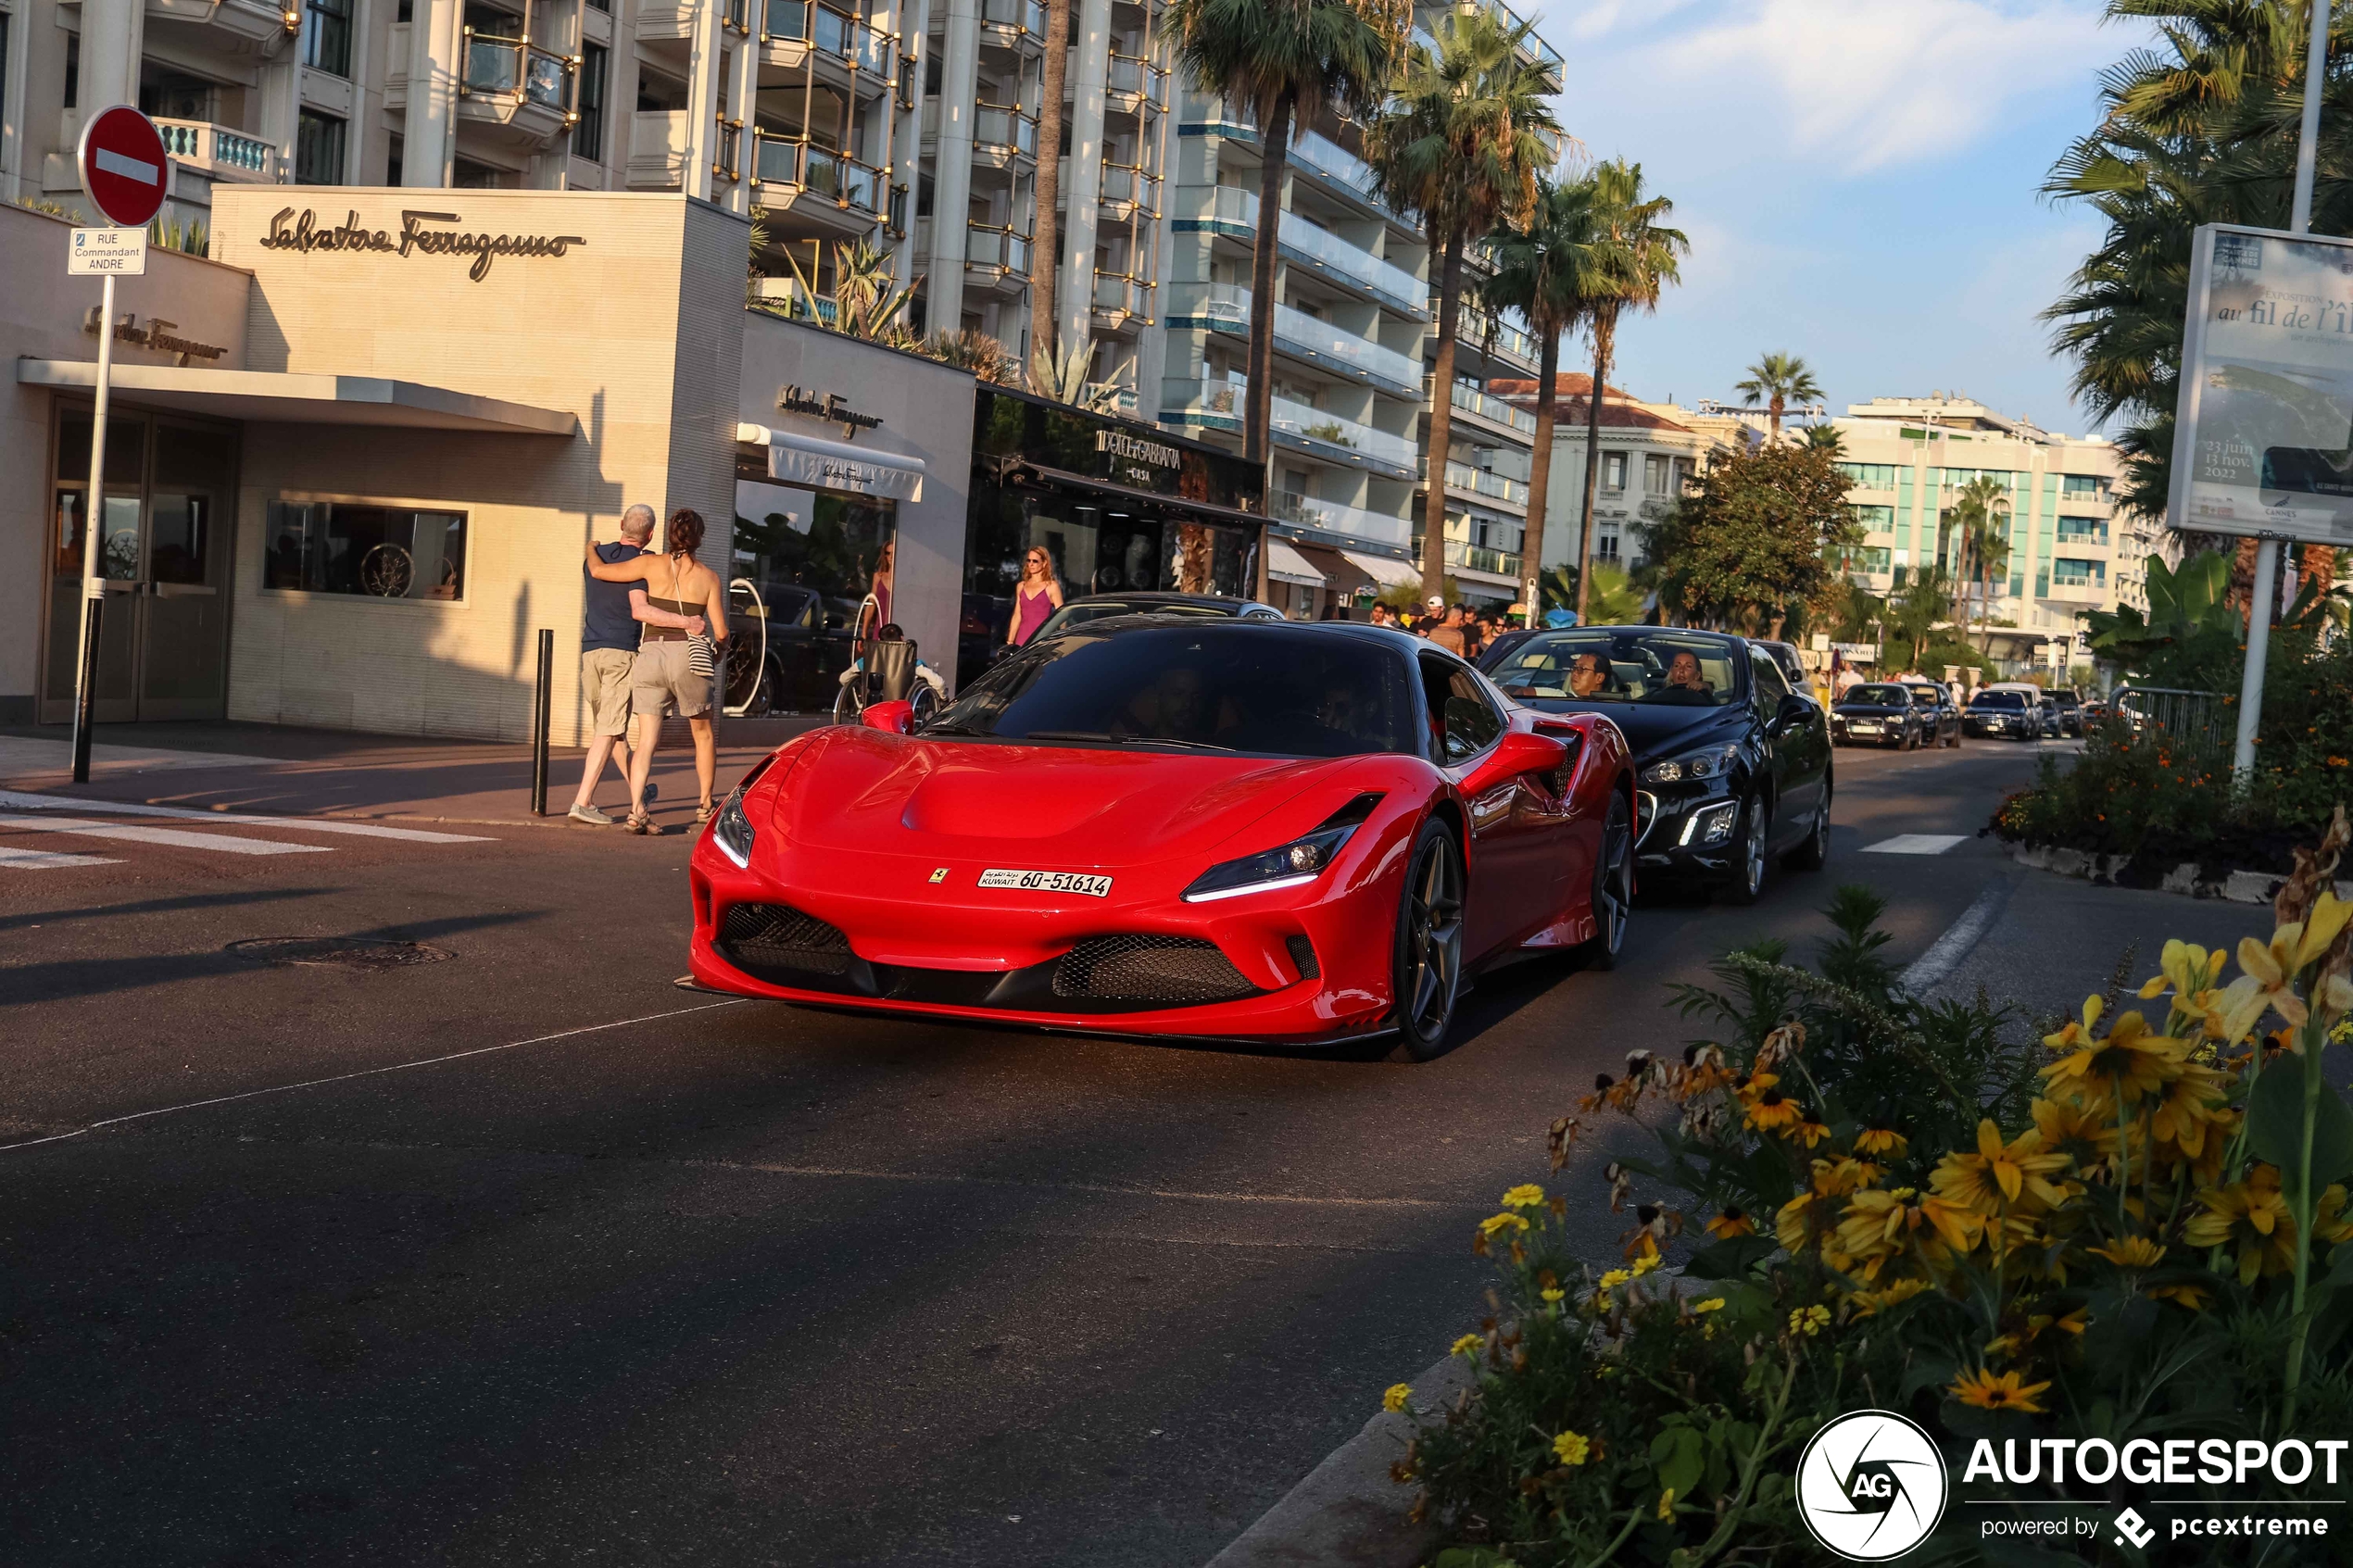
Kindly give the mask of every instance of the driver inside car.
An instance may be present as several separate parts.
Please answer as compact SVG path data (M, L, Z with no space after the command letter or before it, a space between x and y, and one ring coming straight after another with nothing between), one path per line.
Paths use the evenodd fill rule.
M1571 696L1579 699L1591 697L1612 684L1612 673L1600 654L1593 652L1579 652L1573 659L1568 681L1568 692Z
M1712 701L1712 689L1703 676L1698 658L1688 649L1673 654L1661 696L1671 701Z

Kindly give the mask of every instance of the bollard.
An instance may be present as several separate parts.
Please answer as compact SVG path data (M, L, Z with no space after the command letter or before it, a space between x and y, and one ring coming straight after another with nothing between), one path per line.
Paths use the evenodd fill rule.
M533 741L533 769L532 809L535 815L547 816L549 734L551 719L553 649L553 631L543 628L537 633L537 665Z
M95 689L104 598L94 596L86 599L81 676L72 739L72 783L86 784L90 777L93 724L94 719Z

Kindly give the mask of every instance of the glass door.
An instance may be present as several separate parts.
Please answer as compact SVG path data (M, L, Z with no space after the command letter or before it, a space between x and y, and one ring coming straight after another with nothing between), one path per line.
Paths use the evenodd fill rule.
M133 673L137 641L135 598L144 561L144 487L148 425L142 416L110 411L99 526L98 571L107 590L97 663L95 717L100 722L121 721L137 718ZM93 420L87 408L68 408L58 421L58 443L53 464L52 582L42 719L48 722L70 722L77 686L82 610L82 579L91 508L88 481Z

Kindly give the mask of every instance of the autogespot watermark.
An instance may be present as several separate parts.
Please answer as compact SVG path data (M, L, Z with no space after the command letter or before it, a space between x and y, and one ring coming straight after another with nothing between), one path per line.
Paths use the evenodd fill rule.
M2328 1511L2346 1506L2339 1477L2351 1439L2135 1438L2125 1441L2047 1437L1975 1440L1957 1485L1933 1442L1919 1425L1894 1412L1863 1410L1830 1422L1809 1441L1799 1461L1794 1492L1802 1519L1825 1549L1846 1561L1876 1562L1900 1559L1933 1534L1952 1503L1956 1525L1986 1540L2107 1542L2145 1550L2155 1542L2234 1538L2254 1544L2281 1537L2325 1538L2335 1527ZM1968 1496L1970 1488L2033 1488L2037 1496ZM2120 1507L2119 1489L2125 1486L2152 1489ZM2208 1492L2163 1495L2165 1489L2195 1486ZM2094 1495L2070 1497L2072 1487Z

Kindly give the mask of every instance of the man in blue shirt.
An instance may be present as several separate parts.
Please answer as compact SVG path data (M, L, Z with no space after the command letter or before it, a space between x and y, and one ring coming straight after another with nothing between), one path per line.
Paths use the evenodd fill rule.
M582 778L568 817L585 825L610 826L615 820L594 806L591 798L609 759L619 749L618 763L624 786L629 776L627 739L635 660L640 622L701 632L702 617L679 615L651 607L642 583L609 583L588 576L584 568L585 588L581 669L582 700L589 711L591 735ZM644 554L657 523L653 509L639 503L626 509L620 523L621 541L598 546L597 553L610 565ZM655 798L655 785L648 780L646 799Z

